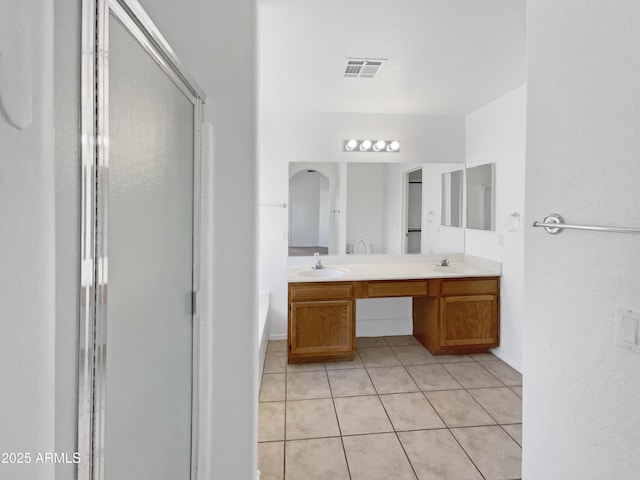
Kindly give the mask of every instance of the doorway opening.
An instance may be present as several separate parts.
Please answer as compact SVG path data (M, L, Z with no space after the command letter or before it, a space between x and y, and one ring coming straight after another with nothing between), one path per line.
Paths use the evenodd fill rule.
M421 168L405 172L404 181L405 192L404 213L404 232L403 253L412 254L417 254L421 253L422 247L422 177L423 172Z

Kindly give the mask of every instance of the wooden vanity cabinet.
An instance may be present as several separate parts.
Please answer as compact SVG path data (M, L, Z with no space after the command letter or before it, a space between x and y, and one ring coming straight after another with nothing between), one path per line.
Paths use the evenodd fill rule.
M349 360L355 357L355 302L353 282L319 282L315 283L289 283L288 359L290 363L320 362L332 360Z
M499 277L457 278L355 281L351 282L289 282L288 343L288 363L322 362L353 359L355 355L355 298L413 297L413 334L433 355L476 353L485 352L499 344Z
M448 279L434 279L430 281L430 291L434 294L426 298L414 298L414 336L433 354L457 354L486 352L489 348L499 346L499 277Z

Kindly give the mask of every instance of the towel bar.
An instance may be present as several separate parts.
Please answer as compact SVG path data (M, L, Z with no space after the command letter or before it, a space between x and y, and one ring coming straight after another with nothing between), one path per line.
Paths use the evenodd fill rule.
M558 234L564 229L569 229L595 231L619 233L640 234L640 228L601 226L579 225L565 224L563 217L558 214L551 214L545 217L543 222L534 221L532 225L534 227L543 227L549 234Z

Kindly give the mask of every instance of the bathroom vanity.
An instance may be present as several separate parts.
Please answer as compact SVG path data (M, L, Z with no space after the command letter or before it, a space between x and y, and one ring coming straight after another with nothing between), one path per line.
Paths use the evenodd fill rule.
M314 281L302 281L295 275L290 276L288 288L289 307L288 318L288 363L322 362L353 359L355 355L355 329L356 299L392 297L413 297L413 334L433 355L475 353L486 352L491 348L499 345L499 274L481 269L460 269L454 274L425 267L421 270L414 265L400 266L384 265L379 269L388 273L388 279L365 279L369 276L376 277L386 276L372 273L375 269L359 270L350 266L346 273L335 277L314 278ZM466 277L465 272L473 273Z

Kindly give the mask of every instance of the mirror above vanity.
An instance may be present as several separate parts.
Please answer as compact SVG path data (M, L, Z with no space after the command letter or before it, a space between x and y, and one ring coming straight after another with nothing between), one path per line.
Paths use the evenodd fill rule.
M289 166L289 256L310 256L317 252L332 255L355 254L438 254L464 251L463 209L464 189L463 175L464 165L457 163L429 163L291 162ZM447 182L442 175L449 175Z

